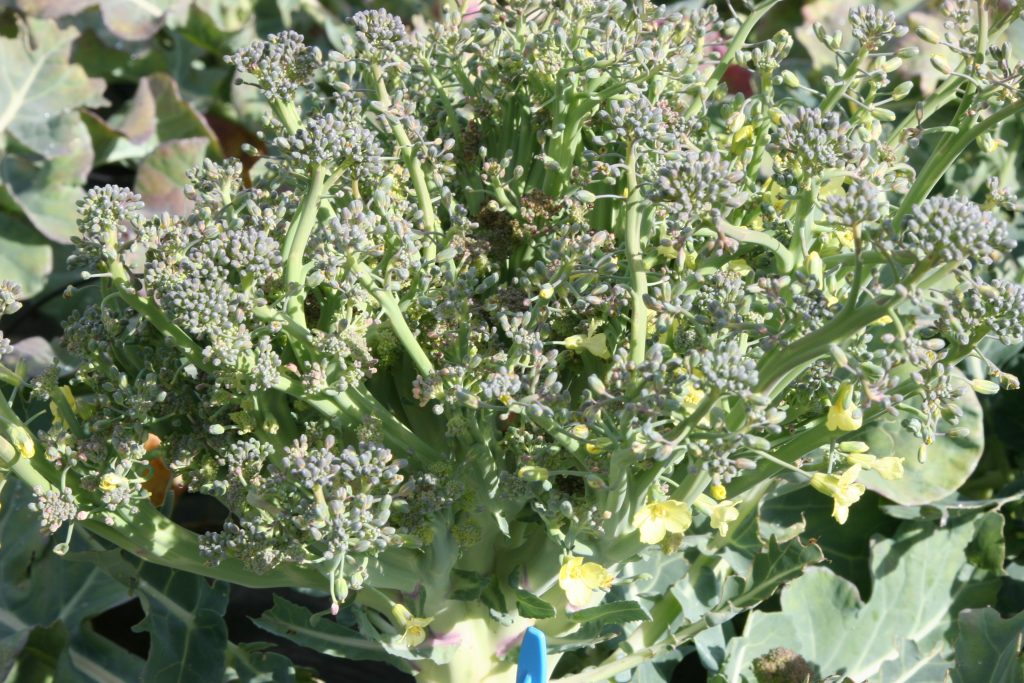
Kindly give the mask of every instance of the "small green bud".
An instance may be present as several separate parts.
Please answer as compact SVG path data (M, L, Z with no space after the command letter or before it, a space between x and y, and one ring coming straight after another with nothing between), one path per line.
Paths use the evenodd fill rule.
M885 371L881 367L874 363L868 362L862 362L859 367L869 379L877 379L883 376Z
M905 82L901 83L892 91L891 96L894 100L902 100L908 95L909 95L913 88L913 84L910 80Z
M771 447L771 443L765 438L757 436L748 436L746 440L748 445L752 448L763 451L770 451Z
M862 441L841 441L838 445L840 451L844 453L849 453L858 454L867 453L869 449L868 445Z
M952 72L952 68L941 55L933 55L930 60L932 66L945 75L950 75Z
M884 61L881 66L882 70L886 73L892 73L899 69L903 64L903 60L899 57L893 57Z
M591 390L600 396L607 396L608 394L607 389L602 380L596 375L590 375L588 378L588 384Z
M212 435L221 435L225 433L225 429L223 425L217 424L213 424L209 426L208 431Z
M917 57L920 53L920 49L916 46L910 46L899 49L895 55L903 59L913 59Z
M915 29L915 33L923 40L931 44L938 44L942 42L942 39L940 35L934 31L924 26L919 26Z
M1001 390L998 384L989 380L981 379L973 379L970 383L971 387L977 394L988 395L992 395L996 394Z
M801 85L799 79L796 74L789 70L784 70L781 74L782 80L784 84L788 87L793 88L797 88Z
M880 121L887 122L891 122L896 120L896 115L890 110L882 108L873 108L870 112L873 118Z
M951 438L965 438L970 436L970 429L965 427L956 427L951 429L947 432L947 436Z

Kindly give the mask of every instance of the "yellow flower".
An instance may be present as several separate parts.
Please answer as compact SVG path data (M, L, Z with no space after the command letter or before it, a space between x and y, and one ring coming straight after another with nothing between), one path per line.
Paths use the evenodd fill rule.
M101 478L99 484L99 488L104 491L112 491L117 489L118 487L127 483L127 479L120 475L113 473L107 473Z
M544 481L548 479L549 471L544 467L533 465L525 465L518 470L518 477L527 481L535 482L540 481Z
M833 516L839 524L844 524L848 518L849 508L860 499L866 490L864 485L856 482L862 466L855 464L840 476L822 473L813 473L811 480L811 486L820 492L833 498L834 502Z
M415 648L425 641L427 634L427 628L432 622L434 618L422 618L413 616L411 612L404 606L400 604L395 604L392 609L392 614L399 625L405 629L401 640L403 644L410 648Z
M614 580L614 575L599 564L591 562L586 562L580 557L569 555L560 569L559 576L559 585L566 594L569 604L578 607L584 607L589 604L595 590L609 590Z
M578 351L582 349L599 358L604 359L608 359L611 355L607 347L606 336L605 332L600 334L577 335L573 335L565 339L563 343L567 349Z
M712 498L717 501L723 501L727 496L727 492L725 487L721 484L714 484L709 487L709 492Z
M725 537L728 533L730 523L736 521L739 517L739 512L736 508L737 502L726 500L718 502L706 495L700 494L693 504L703 513L709 517L712 528L718 530L721 536Z
M682 534L688 529L692 522L692 513L686 502L671 500L649 503L640 509L634 516L633 525L640 533L640 540L647 544L656 544L661 542L667 533Z
M871 470L875 471L883 478L889 480L896 480L901 479L904 475L904 458L893 456L877 457L867 453L851 453L846 456L846 460L853 465L858 465L867 470Z
M539 296L544 299L550 299L555 295L555 290L553 286L549 284L544 284L541 288L539 292Z
M28 430L18 425L14 425L10 427L9 436L11 440L21 456L27 459L34 457L35 453L35 442Z
M741 276L743 276L753 271L750 265L743 259L733 259L726 263L723 269L728 272L733 272Z
M840 387L828 413L826 425L829 430L855 431L862 426L862 412L851 400L852 383L843 382Z

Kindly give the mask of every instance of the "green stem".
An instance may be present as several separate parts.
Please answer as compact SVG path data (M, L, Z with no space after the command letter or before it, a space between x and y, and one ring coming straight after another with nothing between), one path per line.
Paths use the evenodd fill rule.
M305 288L304 283L303 260L306 248L315 226L320 203L325 188L326 170L321 167L315 167L311 174L309 187L300 205L295 218L289 227L282 250L285 255L284 278L287 297L285 311L296 321L305 328L304 297Z
M775 256L780 272L787 273L793 271L795 264L792 253L786 246L770 235L764 232L742 228L726 224L719 226L722 234L740 242L758 245L772 252Z
M421 165L413 150L412 143L402 123L393 117L387 116L391 130L399 146L400 155L410 175L417 199L418 206L423 215L423 221L428 237L422 254L426 260L431 261L436 257L436 243L433 237L439 237L441 230L436 215L426 178ZM383 72L378 65L372 65L371 71L380 103L386 108L390 106L391 100L385 82Z
M388 318L396 335L411 358L420 374L426 377L433 373L433 366L419 342L407 323L397 301L391 293L377 286L365 265L359 264L357 274L361 282L377 301Z
M1024 98L1001 108L976 125L963 130L950 139L949 143L928 159L910 190L904 198L893 220L894 225L899 225L903 217L907 215L912 207L924 200L945 173L949 166L974 140L1000 123L1024 110Z
M708 96L716 89L727 69L732 63L737 53L744 45L750 34L760 21L780 0L769 0L756 6L743 22L730 42L726 52L722 57L703 87ZM695 116L704 102L703 97L695 97L688 107L684 116L689 119Z
M638 363L645 359L648 321L647 307L644 302L648 286L646 268L644 263L641 242L641 230L640 209L641 197L638 188L636 169L635 148L634 144L630 142L626 157L626 181L627 192L625 218L625 239L632 289L632 309L630 343L631 360Z
M822 112L828 112L838 103L840 99L848 90L854 77L858 71L861 63L869 52L865 46L861 46L856 55L842 75L838 83L834 84L823 101L820 107Z
M297 587L326 590L327 586L319 571L293 566L282 566L262 574L256 574L248 570L236 559L226 558L216 566L207 565L201 557L197 535L172 522L151 505L143 503L129 521L114 516L115 525L110 526L98 520L90 519L77 523L92 533L146 561L173 569L254 588ZM13 473L34 489L53 490L58 488L38 468L43 466L38 459L20 458L13 446L5 439L0 439L0 466Z

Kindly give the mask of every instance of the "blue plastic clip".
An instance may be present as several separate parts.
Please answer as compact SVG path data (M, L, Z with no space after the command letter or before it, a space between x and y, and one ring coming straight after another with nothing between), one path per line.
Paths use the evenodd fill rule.
M548 683L547 672L546 638L543 632L533 627L528 627L524 635L519 656L516 683Z

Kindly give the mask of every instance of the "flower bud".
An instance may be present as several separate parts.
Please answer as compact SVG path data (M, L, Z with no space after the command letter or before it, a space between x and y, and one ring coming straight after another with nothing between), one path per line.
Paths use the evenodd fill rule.
M852 454L863 453L867 453L869 449L868 445L862 441L843 441L838 444L839 450L844 453Z
M576 424L571 426L569 430L573 437L580 439L586 439L589 435L589 429L586 425L582 424Z
M796 74L789 70L784 70L781 74L782 80L784 84L788 87L793 88L797 88L801 85L799 79Z
M941 55L933 55L930 60L933 67L945 75L950 75L952 72L952 68Z
M533 482L543 481L548 479L549 472L547 468L534 465L528 465L521 467L518 471L518 475L522 480Z
M916 35L926 42L932 44L938 44L942 42L942 37L934 31L924 26L918 26L915 30Z
M902 100L908 95L909 95L913 88L913 82L909 81L906 81L901 83L892 91L891 96L894 100Z
M970 383L971 387L977 394L986 395L992 395L996 394L1001 390L998 384L989 380L981 379L973 379Z

